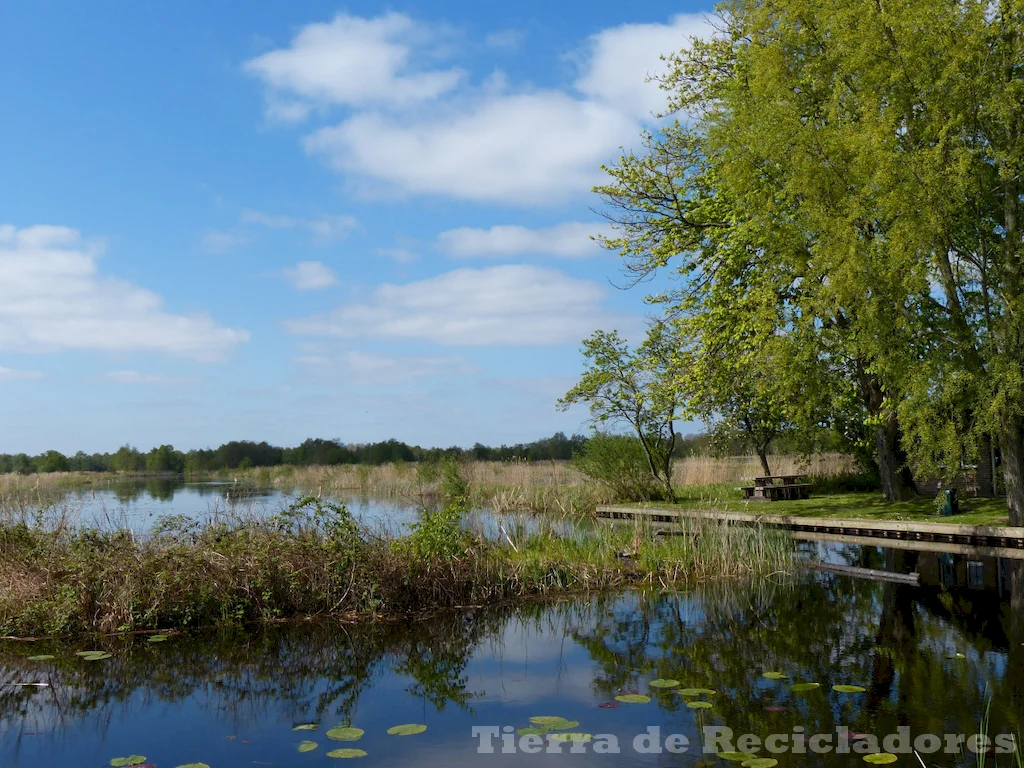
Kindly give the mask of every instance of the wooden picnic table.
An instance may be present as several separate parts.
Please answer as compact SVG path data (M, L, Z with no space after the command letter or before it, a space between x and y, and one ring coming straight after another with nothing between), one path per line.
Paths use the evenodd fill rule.
M769 501L803 499L809 498L811 484L799 482L803 475L775 475L755 477L753 486L743 486L744 498L750 500Z

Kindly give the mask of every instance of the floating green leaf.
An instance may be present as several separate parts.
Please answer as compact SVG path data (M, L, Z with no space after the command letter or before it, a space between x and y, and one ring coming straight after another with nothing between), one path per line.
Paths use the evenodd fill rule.
M869 754L864 756L864 761L875 765L891 764L897 761L897 756L890 753L876 753L874 754Z
M81 651L75 652L75 655L82 657L100 654L104 653L104 651L94 650L89 650L87 651Z
M776 671L763 672L762 677L772 680L777 680L788 679L788 675L784 673Z
M149 637L148 642L153 643L158 643L167 641L170 638L166 635L158 634Z
M128 757L117 758L111 759L109 765L115 768L123 768L127 766L135 766L146 762L146 757L137 755L133 755Z
M793 692L805 692L820 688L820 683L814 682L808 682L806 683L798 683L790 686L790 690Z
M649 682L649 686L657 688L672 688L680 685L679 681L672 679L657 679Z
M712 704L709 702L698 700L694 701L688 701L686 706L692 709L704 709L711 708Z
M683 696L717 695L717 691L705 688L686 688L678 691L679 694Z
M364 757L368 754L361 749L351 748L344 748L330 751L326 753L327 757L341 759L359 758Z
M293 727L292 731L313 731L317 729L318 725L314 723L309 724L301 724Z
M852 685L839 684L837 685L833 685L833 690L842 693L861 693L866 691L866 688L860 686Z
M535 725L518 729L517 734L521 736L532 736L530 735L541 736L548 733L548 729L541 725Z
M419 724L405 724L388 728L387 733L391 735L405 736L418 734L427 730L427 726Z
M557 733L551 734L549 738L553 741L568 742L583 743L589 741L594 738L592 734L576 732L569 732L567 733Z
M27 658L30 661L46 661L54 659L56 657L53 655L44 654L42 655L31 656Z
M548 725L549 730L560 731L570 730L579 726L579 721L564 721L562 722Z
M745 761L741 764L742 768L773 768L778 765L778 760L771 758L753 758Z
M756 758L756 754L749 752L724 751L717 753L718 757L733 762L744 762L748 760Z
M99 652L94 654L82 656L83 661L98 661L107 659L112 658L111 654L103 652Z
M643 694L625 694L614 697L617 701L625 703L648 703L651 701L651 697Z
M298 746L298 753L307 753L315 750L318 748L318 744L314 742L307 740L303 740Z
M192 763L188 764L177 766L177 768L209 768L211 767L204 763Z
M528 719L531 723L539 725L550 727L558 726L556 725L572 722L563 717L557 716L535 716Z
M351 727L343 727L339 726L330 729L325 734L328 739L339 741L352 741L357 740L363 736L365 731L362 729Z

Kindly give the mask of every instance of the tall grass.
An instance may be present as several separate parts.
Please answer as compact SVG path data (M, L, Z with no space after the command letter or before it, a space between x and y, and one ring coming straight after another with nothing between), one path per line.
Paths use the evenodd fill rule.
M413 615L430 610L561 593L585 592L640 584L664 587L687 582L785 572L790 568L791 546L781 533L705 521L686 521L674 536L661 536L640 524L616 529L589 521L559 521L560 529L509 524L497 540L462 528L463 501L427 515L408 535L398 537L362 528L343 507L308 497L270 520L235 520L204 523L173 518L144 540L122 530L101 532L70 527L49 528L9 522L0 525L0 635L55 635L84 632L114 632L284 618L301 615L346 614L358 617Z
M468 483L471 502L503 511L532 511L574 514L592 512L596 505L615 501L609 490L576 470L570 462L465 462L460 467L460 475ZM338 497L355 492L378 496L417 499L439 495L441 473L427 464L388 464L379 466L345 465L326 467L280 467L225 471L223 476L289 489ZM683 499L701 495L733 495L733 485L763 473L757 458L743 456L723 458L694 457L677 460L673 472L674 482ZM837 477L857 472L855 459L839 454L822 454L806 458L785 456L773 457L773 471L777 474L806 474L818 477Z

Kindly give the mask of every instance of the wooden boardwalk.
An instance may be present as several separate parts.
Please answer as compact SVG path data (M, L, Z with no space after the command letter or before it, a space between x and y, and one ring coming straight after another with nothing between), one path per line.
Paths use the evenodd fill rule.
M706 511L618 505L599 505L597 509L597 518L617 521L646 520L667 531L680 523L683 518L725 521L738 524L775 527L794 532L795 537L804 539L827 540L897 548L939 551L974 551L981 547L990 556L1024 559L1024 528L1016 527L971 525L917 521L899 521L808 517L719 511ZM928 542L942 546L927 547Z

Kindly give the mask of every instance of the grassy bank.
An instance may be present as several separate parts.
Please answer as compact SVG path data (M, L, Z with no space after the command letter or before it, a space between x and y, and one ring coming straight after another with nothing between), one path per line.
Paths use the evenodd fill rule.
M645 505L676 509L692 509L801 517L919 521L971 525L985 525L1004 526L1008 524L1008 512L1004 498L960 498L960 513L954 516L940 517L935 499L924 496L897 502L884 501L878 492L812 492L812 497L806 500L763 502L744 501L742 493L729 486L704 486L685 488L677 504L652 503Z
M266 620L306 615L343 614L362 617L414 615L429 610L551 594L592 591L641 584L663 586L712 579L764 575L788 570L791 549L785 537L775 532L696 522L685 536L657 537L642 528L612 529L588 524L568 525L559 536L543 528L530 534L508 530L495 542L461 529L462 501L428 515L407 536L396 538L362 529L342 507L307 499L273 519L201 527L186 521L163 525L143 541L124 531L101 532L62 527L50 531L11 522L0 526L0 635L36 636L193 627L215 623Z

